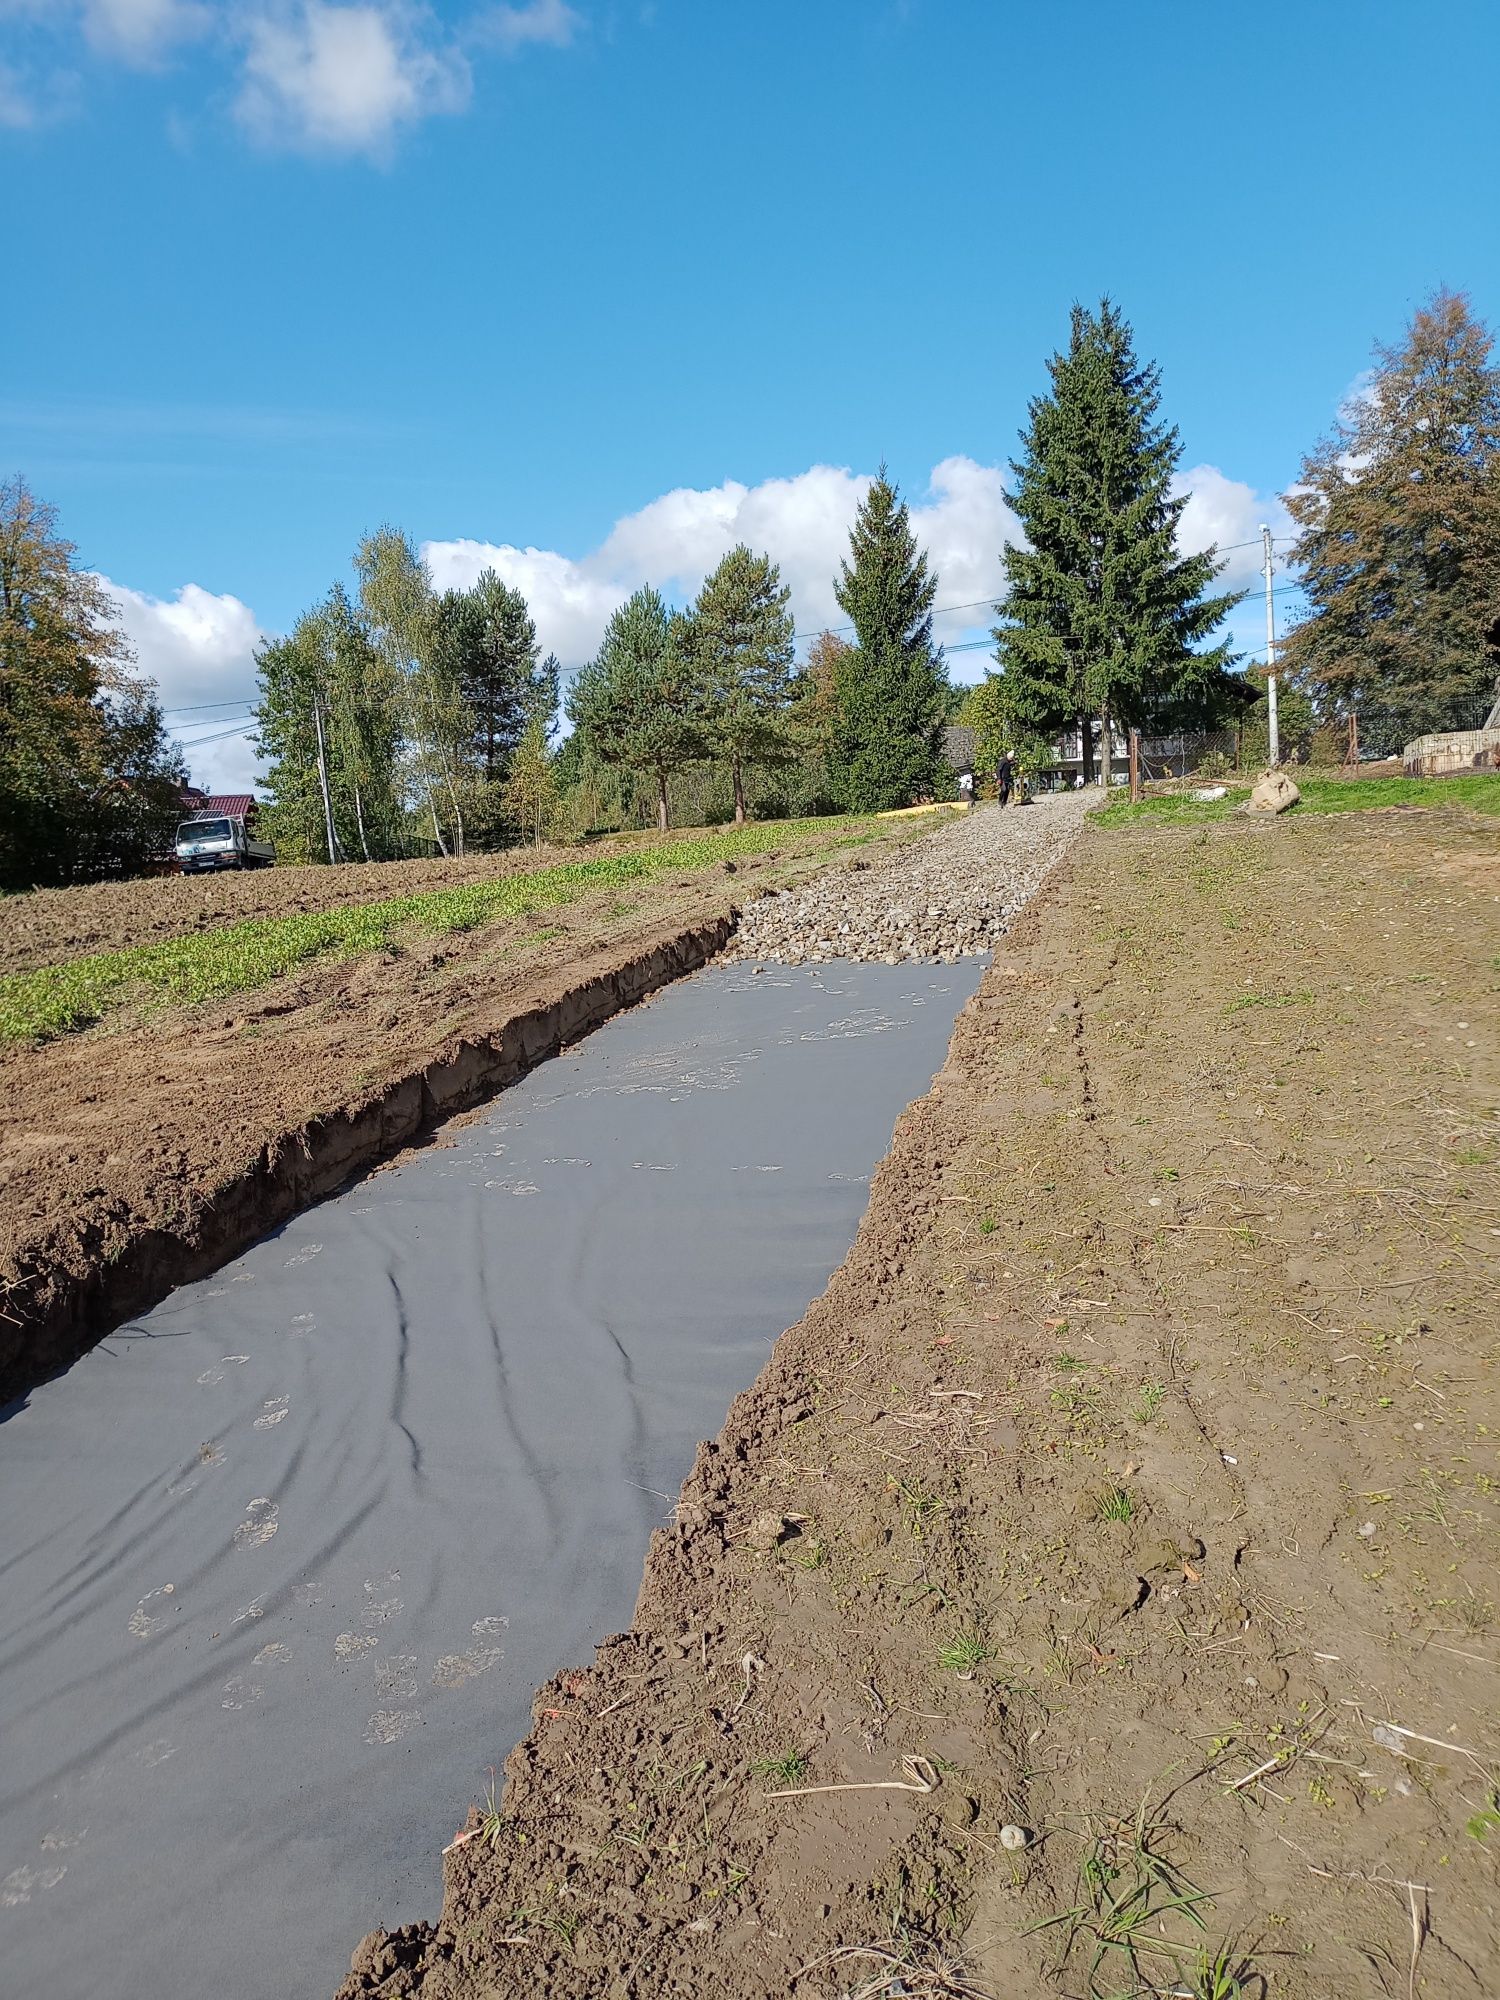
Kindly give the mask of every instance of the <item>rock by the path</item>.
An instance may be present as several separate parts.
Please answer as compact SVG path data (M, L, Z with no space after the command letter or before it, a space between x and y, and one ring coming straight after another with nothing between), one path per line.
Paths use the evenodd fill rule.
M1282 772L1267 772L1258 781L1251 792L1248 804L1249 811L1277 814L1298 803L1301 795L1297 786Z
M943 961L989 952L1079 830L1090 802L1076 793L1042 797L1023 807L981 807L888 854L843 865L796 889L769 895L748 905L725 957L800 965L842 959L870 962Z

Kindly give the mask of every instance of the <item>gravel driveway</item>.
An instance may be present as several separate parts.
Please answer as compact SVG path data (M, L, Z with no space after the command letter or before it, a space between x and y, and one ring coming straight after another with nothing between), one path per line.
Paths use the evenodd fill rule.
M856 859L800 887L771 894L748 905L726 958L789 964L839 959L896 963L907 959L946 962L989 951L1076 836L1097 791L1043 796L1024 806L980 806L927 836L876 860Z

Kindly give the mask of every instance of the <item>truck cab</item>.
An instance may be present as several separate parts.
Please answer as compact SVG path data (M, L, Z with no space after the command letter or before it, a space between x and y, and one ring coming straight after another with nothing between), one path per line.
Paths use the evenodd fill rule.
M274 865L275 847L270 841L255 838L243 816L206 813L182 821L177 828L175 854L178 866L182 873L202 872L227 868L247 868Z

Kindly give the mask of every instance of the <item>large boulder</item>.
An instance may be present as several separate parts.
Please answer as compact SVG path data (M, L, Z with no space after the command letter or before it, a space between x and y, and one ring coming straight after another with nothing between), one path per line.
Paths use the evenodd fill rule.
M1298 803L1300 799L1299 789L1283 772L1266 772L1257 782L1250 795L1248 806L1249 811L1277 814Z

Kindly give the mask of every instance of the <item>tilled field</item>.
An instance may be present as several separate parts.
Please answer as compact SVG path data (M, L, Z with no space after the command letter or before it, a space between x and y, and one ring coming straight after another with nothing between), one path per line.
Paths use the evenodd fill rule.
M159 942L247 918L296 915L463 885L612 852L620 846L640 844L638 837L592 844L588 849L528 846L456 860L429 859L341 866L278 866L271 869L173 876L34 891L5 899L5 925L0 930L0 976L85 955Z
M1097 793L1045 796L1021 808L980 807L940 828L928 839L866 861L857 860L799 886L759 898L745 906L730 957L790 964L823 962L835 958L894 963L909 960L951 961L992 950L1074 837Z
M343 1994L449 2000L763 2000L764 1995L1189 1996L1189 2000L1483 2000L1500 1982L1494 1851L1500 1839L1494 1274L1500 1225L1500 827L1454 812L1088 830L1015 929L957 1030L946 1071L900 1123L854 1251L699 1460L652 1547L633 1628L540 1691L531 1732L447 1855L442 1920L363 1941Z

